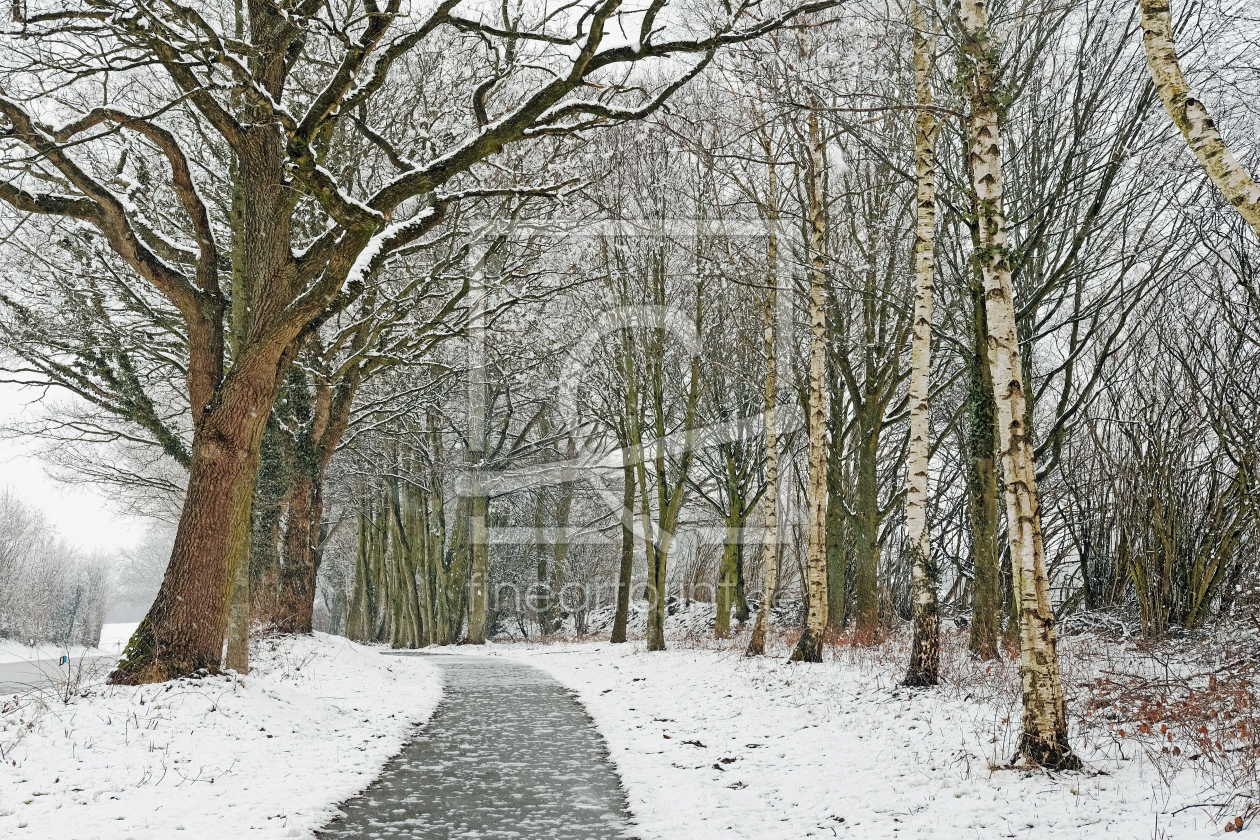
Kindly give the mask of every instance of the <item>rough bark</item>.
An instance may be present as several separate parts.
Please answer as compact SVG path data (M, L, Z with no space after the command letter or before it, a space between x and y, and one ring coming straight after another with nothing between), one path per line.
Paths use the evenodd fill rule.
M275 371L260 372L249 384L226 388L223 401L209 410L196 427L185 503L176 535L175 546L158 595L127 646L109 682L132 685L164 681L201 670L218 673L222 657L231 588L237 560L247 551L250 537L250 513L260 442L277 386Z
M1182 73L1177 54L1169 0L1139 0L1144 49L1151 77L1165 108L1203 169L1224 196L1260 237L1260 186L1234 156L1223 140L1204 104L1194 96Z
M915 243L914 248L915 296L908 403L910 428L907 461L906 526L912 561L914 631L910 661L904 684L908 686L933 686L939 682L940 658L940 636L937 591L939 577L931 552L931 540L927 517L930 447L930 396L931 340L934 281L935 183L936 172L935 145L938 122L932 111L923 107L916 114L914 136L917 182ZM935 37L929 34L922 2L912 2L910 15L913 33L916 98L918 106L933 105L930 76Z
M807 547L806 564L808 609L805 627L791 655L791 661L821 662L828 610L825 533L827 500L826 453L827 396L824 384L826 356L825 289L825 227L821 179L823 170L823 149L816 111L811 111L809 118L809 166L807 172L811 258L810 317L812 335L809 380L809 463L807 505Z
M1059 672L1053 612L1046 578L1031 430L1026 425L1026 395L1016 323L1003 202L1003 178L999 116L1001 96L996 84L996 45L990 34L985 0L963 0L962 9L964 59L970 63L970 95L969 156L972 182L979 204L980 250L975 254L983 272L999 436L999 450L1005 481L1006 516L1020 612L1020 668L1023 687L1023 727L1019 750L1024 759L1033 764L1063 769L1080 767L1080 762L1068 745L1065 704Z

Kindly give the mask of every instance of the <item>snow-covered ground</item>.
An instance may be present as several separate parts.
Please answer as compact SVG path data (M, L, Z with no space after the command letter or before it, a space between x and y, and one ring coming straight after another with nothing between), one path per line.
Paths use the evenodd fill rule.
M724 649L678 649L648 655L641 642L626 644L491 645L484 653L523 659L549 672L578 695L604 735L628 793L636 834L644 839L879 837L929 836L939 838L1133 838L1163 840L1223 836L1205 809L1189 807L1204 802L1201 786L1187 773L1164 785L1154 767L1141 758L1119 759L1114 750L1076 743L1090 772L1055 774L1008 769L1018 732L1018 709L1008 701L964 696L955 691L915 692L897 688L898 670L867 661L785 664L786 655L745 659L740 645Z
M12 639L0 639L0 664L54 660L58 660L62 655L68 655L73 659L102 656L118 656L137 626L137 623L118 623L103 625L100 641L97 647L92 648L75 645L66 647L43 642L31 646Z
M440 670L422 658L393 657L340 638L317 634L313 637L284 637L256 640L252 654L252 674L239 680L224 676L135 688L103 686L95 677L65 704L65 691L44 691L0 698L0 838L27 836L47 840L222 838L242 831L249 838L309 837L336 813L336 804L366 788L416 724L429 718L441 697Z

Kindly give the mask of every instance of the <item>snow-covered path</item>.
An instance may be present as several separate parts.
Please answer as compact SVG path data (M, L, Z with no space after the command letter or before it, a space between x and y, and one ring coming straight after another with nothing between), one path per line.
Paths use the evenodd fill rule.
M557 681L534 667L489 656L439 656L432 659L443 667L445 691L441 705L429 723L385 769L381 778L360 796L340 806L345 814L319 833L322 838L348 838L555 838L559 840L603 840L623 836L627 825L624 794L605 745L585 711Z

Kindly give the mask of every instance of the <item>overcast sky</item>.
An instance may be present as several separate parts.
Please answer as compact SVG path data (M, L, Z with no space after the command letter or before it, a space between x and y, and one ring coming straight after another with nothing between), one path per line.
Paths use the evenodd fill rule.
M107 491L103 492L95 486L62 484L49 477L31 442L18 439L0 439L0 488L7 488L29 503L40 509L68 542L86 551L109 551L134 547L148 523L146 519L120 515L110 505ZM28 408L29 402L38 395L37 391L0 383L0 423L20 419L35 408Z

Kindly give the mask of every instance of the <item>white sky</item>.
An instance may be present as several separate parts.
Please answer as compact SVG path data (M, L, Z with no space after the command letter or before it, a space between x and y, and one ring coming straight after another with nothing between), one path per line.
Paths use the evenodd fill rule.
M37 454L37 447L31 442L18 439L0 439L0 488L8 488L21 498L42 511L49 521L68 542L87 552L134 548L149 523L144 518L116 514L106 495L117 490L107 490L91 485L66 485L50 478ZM31 400L39 395L38 391L0 383L0 423L22 418L28 412L39 411L38 407L27 407Z

